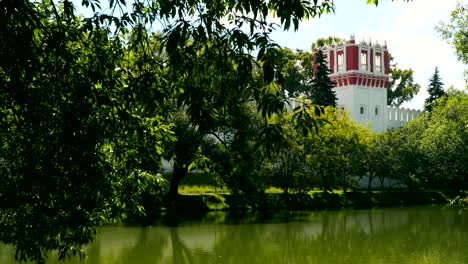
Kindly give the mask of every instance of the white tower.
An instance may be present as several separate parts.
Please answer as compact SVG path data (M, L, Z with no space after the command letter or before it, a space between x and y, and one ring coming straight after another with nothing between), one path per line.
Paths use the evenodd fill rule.
M322 48L323 53L327 60L331 71L330 78L337 83L334 89L338 97L337 108L343 108L350 113L352 119L360 122L365 125L369 123L374 132L386 131L387 125L387 88L389 81L389 56L386 44L382 45L381 44L362 41L357 44L353 35L351 35L350 40L345 42L337 43Z

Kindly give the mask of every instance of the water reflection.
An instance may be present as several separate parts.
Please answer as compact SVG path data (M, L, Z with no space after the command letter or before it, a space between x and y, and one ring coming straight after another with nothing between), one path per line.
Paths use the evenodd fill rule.
M413 208L399 208L364 210L349 210L293 213L286 212L264 215L250 215L239 218L233 218L223 213L215 213L197 221L179 221L177 227L160 225L148 228L116 227L101 228L99 238L87 248L88 256L84 260L74 259L67 263L105 264L140 263L320 263L468 263L468 214L458 214L456 210L438 207L415 207ZM14 263L11 259L11 248L3 247L0 250L0 263ZM51 258L48 263L57 263L56 259Z

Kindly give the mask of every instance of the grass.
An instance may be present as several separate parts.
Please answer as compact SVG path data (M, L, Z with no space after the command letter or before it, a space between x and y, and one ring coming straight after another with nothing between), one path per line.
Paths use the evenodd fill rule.
M198 185L196 184L192 185L182 184L179 187L179 193L184 194L190 194L213 193L226 194L230 193L230 189L224 186L219 186L202 184ZM268 187L265 192L268 193L283 193L283 190L277 187ZM313 189L307 193L314 192L322 192L322 190L321 190L317 188ZM335 193L341 194L344 192L341 190L336 190L332 192ZM297 192L290 191L290 193L295 193Z
M179 187L179 193L184 194L190 194L209 193L229 193L229 189L224 187L218 187L211 185L182 185L180 186Z

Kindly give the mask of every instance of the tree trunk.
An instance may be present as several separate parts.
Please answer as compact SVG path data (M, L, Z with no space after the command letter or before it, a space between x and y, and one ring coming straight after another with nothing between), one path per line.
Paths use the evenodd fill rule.
M343 193L346 193L347 191L347 179L345 174L343 177Z
M373 178L373 173L369 172L368 175L368 192L372 191L371 190Z
M324 192L328 192L329 188L328 183L326 176L323 175L323 172L321 176L323 185L323 190Z
M186 176L188 172L187 168L184 166L180 166L176 163L174 163L173 169L173 173L168 193L167 194L168 198L171 199L177 197L179 184L182 178Z

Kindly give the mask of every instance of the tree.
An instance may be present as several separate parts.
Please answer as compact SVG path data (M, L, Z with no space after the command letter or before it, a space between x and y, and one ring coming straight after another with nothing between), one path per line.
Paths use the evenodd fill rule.
M430 85L429 83L428 90L429 96L425 101L425 109L430 112L432 109L432 104L439 98L445 95L446 94L443 89L443 85L441 78L440 78L438 69L436 66L433 76L429 79Z
M276 73L276 80L284 92L286 92L289 97L299 96L304 94L310 90L310 82L313 77L313 67L312 57L309 52L299 50L297 51L293 51L287 48L281 48L279 54L280 54L278 66Z
M271 164L270 180L268 181L269 185L280 188L287 194L290 190L303 191L311 188L310 182L310 178L314 177L313 173L309 170L305 159L306 153L304 150L304 134L299 130L292 126L292 114L286 113L276 117L285 135L285 140L277 152L272 155L269 160Z
M136 74L121 69L130 64L120 38L109 39L107 29L99 28L84 30L83 22L66 12L68 6L58 7L51 2L31 3L21 0L16 8L0 7L0 97L3 103L0 109L0 151L2 158L0 188L0 242L14 245L16 249L15 259L23 261L30 259L42 263L48 251L57 250L60 260L72 254L82 254L81 247L92 240L96 233L96 227L126 216L129 210L144 213L135 196L147 187L148 192L159 191L151 182L157 183L160 178L156 173L160 166L163 146L173 139L170 126L165 124L157 95L162 94L164 85L147 78L157 75L158 67L150 67Z
M340 186L345 190L349 187L353 187L353 178L364 174L365 162L367 158L367 150L371 131L361 125L352 121L348 114L345 112L338 113L337 109L333 107L325 107L322 115L329 121L321 125L319 133L305 136L302 141L304 146L305 158L309 171L318 177L320 177L322 182L321 186L324 191L329 191Z
M315 62L317 66L314 78L313 78L311 86L310 97L313 103L322 106L331 106L336 107L337 98L335 93L332 89L336 84L329 78L330 71L328 68L327 63L323 56L321 49L316 54Z
M334 36L329 36L325 38L319 38L314 42L311 45L311 49L314 53L315 51L315 50L320 48L326 45L329 46L330 46L334 43L338 43L347 40Z
M451 89L445 97L436 101L431 105L432 111L427 123L427 127L422 134L420 138L419 147L426 157L427 161L426 169L430 177L428 180L433 186L444 186L452 188L461 189L466 188L466 184L468 167L468 113L467 109L468 103L468 96L466 92Z
M399 129L397 130L389 130L381 133L375 134L371 136L371 141L369 146L367 160L365 161L368 180L368 190L370 191L372 185L372 181L376 178L378 179L382 188L392 180L396 180L395 184L402 186L399 184L405 184L410 188L414 186L418 181L419 174L415 177L419 171L420 167L421 156L418 150L415 140L417 136L403 132L405 130Z
M173 160L173 173L170 182L169 191L168 189L167 198L172 202L177 195L180 181L187 175L190 167L196 158L198 152L203 139L203 135L201 131L191 123L186 115L183 111L177 111L173 116L171 120L174 124L173 132L174 130L175 141L166 148L166 157Z
M439 33L443 39L447 40L455 49L459 60L466 64L468 64L468 5L463 3L462 1L458 1L455 10L452 11L450 21L451 22L447 23L442 22L435 28ZM468 77L468 69L465 73L466 77Z
M468 138L467 131L468 117L466 109L468 96L465 92L457 90L449 90L447 95L437 100L431 106L433 112L427 113L412 121L396 131L399 138L398 148L399 162L400 166L398 174L409 186L418 187L441 188L459 189L465 188L467 164L468 158L466 154L466 142Z
M409 101L418 93L420 89L420 85L414 82L413 77L413 69L399 69L396 63L390 65L390 70L389 74L390 80L389 84L387 88L387 105L398 107L403 103ZM390 61L394 59L390 56Z

